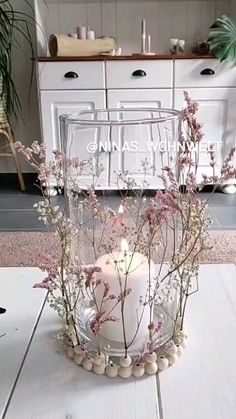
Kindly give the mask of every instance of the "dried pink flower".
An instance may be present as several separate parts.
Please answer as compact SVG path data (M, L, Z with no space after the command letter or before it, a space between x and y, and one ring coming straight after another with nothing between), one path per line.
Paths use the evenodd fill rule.
M90 327L94 334L97 335L100 331L102 327L103 324L107 322L114 322L118 321L118 318L114 316L110 315L106 315L105 310L103 310L101 311L96 313L95 317L93 319L90 323Z
M119 302L124 300L132 291L132 290L133 289L129 288L127 289L118 295L117 300Z

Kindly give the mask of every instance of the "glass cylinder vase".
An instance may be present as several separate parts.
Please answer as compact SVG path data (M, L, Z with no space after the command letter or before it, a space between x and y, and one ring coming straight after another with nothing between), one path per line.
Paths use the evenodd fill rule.
M165 210L164 193L166 185L163 179L163 172L171 167L177 174L175 163L181 132L181 113L173 109L111 109L83 111L77 114L61 116L61 143L65 159L65 175L64 184L68 216L77 230L71 242L70 258L85 278L81 283L81 293L75 305L75 315L77 332L80 340L90 353L99 353L104 350L108 356L129 356L141 359L145 351L160 351L172 338L179 308L179 297L176 285L176 273L172 273L170 266L178 241L178 219L170 218Z

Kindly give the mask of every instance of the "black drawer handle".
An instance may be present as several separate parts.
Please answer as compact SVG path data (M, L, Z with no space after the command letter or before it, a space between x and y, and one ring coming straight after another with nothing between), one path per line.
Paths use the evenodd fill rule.
M140 69L135 71L132 73L132 76L137 77L143 77L147 75L145 71Z
M65 73L64 77L67 78L78 78L78 74L77 73L73 71L68 71L70 72Z
M215 74L214 70L210 69L212 68L207 68L203 70L202 70L200 74L203 75L214 75Z

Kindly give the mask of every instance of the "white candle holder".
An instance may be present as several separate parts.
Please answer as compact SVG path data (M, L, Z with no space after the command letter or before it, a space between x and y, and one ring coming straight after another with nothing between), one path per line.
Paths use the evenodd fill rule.
M151 51L151 36L149 33L147 37L146 30L146 20L144 19L142 19L141 26L141 52L139 53L135 53L132 55L155 55L155 53ZM147 49L146 47L147 44Z

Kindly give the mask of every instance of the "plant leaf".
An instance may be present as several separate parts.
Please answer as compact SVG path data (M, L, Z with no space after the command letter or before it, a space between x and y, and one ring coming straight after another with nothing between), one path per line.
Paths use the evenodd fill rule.
M210 28L210 30L208 38L208 42L210 46L210 51L218 58L222 61L230 61L236 63L236 26L234 22L226 15L222 15L221 17L217 19Z

